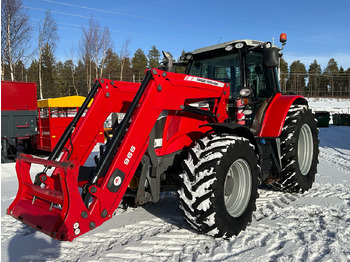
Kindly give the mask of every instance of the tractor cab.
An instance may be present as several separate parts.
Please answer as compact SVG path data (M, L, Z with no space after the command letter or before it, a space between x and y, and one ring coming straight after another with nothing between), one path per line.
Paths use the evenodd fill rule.
M187 63L186 74L212 79L230 84L230 96L228 106L229 115L231 120L239 122L244 118L244 123L249 125L252 121L257 110L263 102L279 93L280 89L277 69L279 63L280 49L269 42L264 42L252 40L237 40L195 50L185 55L184 62ZM237 116L238 109L241 109L241 116Z

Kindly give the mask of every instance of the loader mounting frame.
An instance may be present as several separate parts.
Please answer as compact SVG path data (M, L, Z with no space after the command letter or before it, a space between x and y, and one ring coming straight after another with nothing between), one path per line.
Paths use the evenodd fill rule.
M16 198L9 208L7 213L26 224L39 230L58 240L72 240L102 224L111 217L123 197L134 174L140 163L150 161L155 167L149 177L159 182L159 171L157 174L158 156L175 154L192 144L192 139L186 136L188 132L192 131L199 136L211 128L202 125L208 123L222 122L229 117L226 112L226 103L229 93L229 84L212 81L205 81L201 83L188 80L185 75L166 72L157 69L153 69L146 72L146 76L141 85L104 79L97 80L84 104L79 114L68 127L48 160L39 159L28 156L20 156L17 162L16 169L20 185ZM79 181L79 173L84 169L83 165L96 143L96 137L104 121L111 112L125 112L125 116L122 122L118 125L112 138L106 145L104 152L93 169L88 181ZM175 140L164 141L164 146L155 153L154 148L149 145L155 123L160 115L165 110L172 113L169 119L173 118L179 125L179 134ZM138 194L140 203L151 200L155 202L159 199L159 185L156 184L150 197L143 198L142 186ZM33 163L43 165L43 171L36 175L34 184L31 179L30 168ZM193 106L193 102L207 100L213 100L212 107L201 109ZM79 125L77 123L84 110L84 105L89 103L93 97L94 101ZM181 126L181 121L197 119L193 124ZM145 152L150 147L147 154L153 156L145 160ZM48 174L52 167L52 174ZM171 133L175 130L167 130Z

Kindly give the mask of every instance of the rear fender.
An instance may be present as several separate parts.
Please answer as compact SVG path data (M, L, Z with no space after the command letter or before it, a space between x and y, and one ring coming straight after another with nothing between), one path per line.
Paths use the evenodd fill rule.
M266 104L261 106L255 118L253 123L252 128L258 137L279 137L280 135L289 109L292 104L296 104L307 105L307 101L304 97L296 95L283 95L278 92L271 100L266 102ZM259 111L264 111L260 113Z

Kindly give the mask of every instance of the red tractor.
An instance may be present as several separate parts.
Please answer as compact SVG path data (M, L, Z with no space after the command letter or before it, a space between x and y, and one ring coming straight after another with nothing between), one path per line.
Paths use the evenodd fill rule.
M282 191L291 192L302 192L311 188L315 178L318 159L318 133L316 122L305 98L297 95L281 95L277 68L282 50L268 42L238 40L199 49L185 55L181 65L186 65L186 74L173 73L173 62L166 53L166 70L154 69L148 70L141 84L99 79L95 83L90 93L77 114L62 136L48 160L44 160L27 155L19 155L16 166L19 183L19 188L16 198L9 208L7 213L24 223L45 233L58 240L72 240L107 221L121 202L136 205L158 201L162 191L177 191L180 199L180 206L186 220L193 227L199 231L217 237L230 237L245 229L252 218L258 195L258 186L264 183ZM111 137L101 147L94 166L84 165L95 145L96 138L105 120L112 113L117 113L123 119L114 123ZM30 169L33 163L43 165L43 171L31 178ZM83 120L78 121L92 99L94 99Z

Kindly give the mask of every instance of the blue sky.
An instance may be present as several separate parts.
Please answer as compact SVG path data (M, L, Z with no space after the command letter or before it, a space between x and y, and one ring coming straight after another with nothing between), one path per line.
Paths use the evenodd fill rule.
M350 68L350 0L319 1L303 0L288 1L284 0L237 1L223 0L210 1L202 0L178 0L174 1L166 0L102 0L98 1L92 0L23 0L23 5L29 16L33 31L32 47L35 47L37 40L38 23L44 19L46 9L50 11L58 27L59 40L55 54L57 59L63 61L73 56L76 60L80 57L78 50L82 35L82 26L87 27L89 18L92 14L102 28L107 25L112 35L113 49L118 53L126 39L130 39L129 48L129 53L131 57L139 47L147 54L153 44L157 49L171 52L175 58L179 57L182 50L189 51L202 47L237 39L252 39L264 41L274 41L279 46L279 33L286 33L288 40L283 52L285 60L290 64L295 60L299 60L305 64L307 70L315 58L324 70L330 58L334 58L344 69Z

